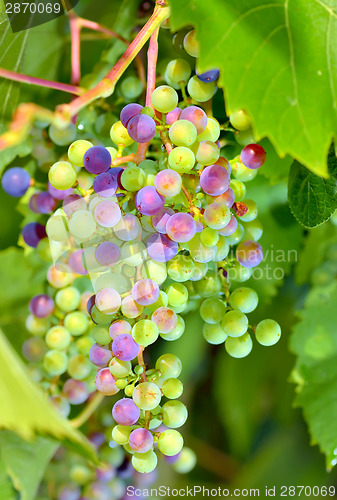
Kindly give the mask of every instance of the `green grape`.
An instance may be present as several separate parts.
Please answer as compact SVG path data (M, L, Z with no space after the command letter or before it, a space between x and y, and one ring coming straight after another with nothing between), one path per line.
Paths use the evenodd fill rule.
M164 396L170 399L176 399L180 397L182 395L183 391L183 384L179 379L175 378L171 378L164 381L162 388L162 391Z
M143 382L138 384L133 391L132 396L134 402L140 409L147 410L151 410L155 408L160 404L161 396L161 392L157 385L151 382Z
M200 239L203 244L208 247L212 247L217 244L219 240L219 236L218 232L214 229L207 227L202 230L200 234Z
M215 324L220 322L226 311L226 307L224 303L218 298L208 298L203 301L200 307L200 315L203 320L207 323L211 324Z
M162 333L160 333L160 335L163 339L168 341L172 341L176 340L182 336L185 330L185 322L183 318L178 314L177 313L178 324L175 329L171 332L166 334Z
M230 184L230 186L234 192L235 200L236 202L241 201L243 200L246 194L246 187L244 183L236 179L231 179Z
M178 90L180 88L179 84L186 85L189 78L191 74L191 67L189 63L183 59L179 58L169 62L166 68L165 75L165 79L167 79L169 84Z
M128 443L129 441L129 437L134 427L130 426L125 426L117 424L112 430L112 438L116 443L120 445L124 445Z
M247 114L244 110L238 110L234 112L230 115L229 119L233 127L240 131L249 129L251 125L251 122L248 115Z
M143 263L141 272L144 279L151 279L160 285L166 280L167 276L166 262L157 262L151 259L150 259Z
M126 445L123 445L124 450L128 453L132 455L135 453L135 449L134 451L129 444L128 442Z
M187 120L178 120L171 125L169 131L169 136L172 142L176 146L190 146L196 141L197 135L197 130L194 124Z
M197 462L197 458L195 453L192 449L185 447L183 447L176 461L172 464L172 468L177 472L182 474L186 474L190 472L195 466Z
M230 235L226 237L227 243L230 245L235 245L237 244L243 239L245 230L242 224L238 223L237 230L236 228L235 232Z
M126 396L128 397L132 397L132 395L134 391L135 388L134 385L131 384L126 386L124 391Z
M178 401L170 401L165 403L162 407L163 423L167 426L171 428L178 428L182 426L186 422L188 414L186 406L182 402Z
M50 263L51 260L52 262L52 255L50 250L50 246L52 242L50 244L47 238L43 238L38 244L36 248L38 254L41 259L45 262Z
M178 95L176 91L171 87L166 85L163 85L158 87L154 90L152 94L151 99L153 105L156 110L163 113L167 113L173 110L177 106L178 102Z
M121 178L121 182L124 188L128 191L137 191L141 189L145 185L146 181L146 174L144 170L138 166L128 166L122 173Z
M236 289L231 293L229 303L235 310L239 310L243 313L249 313L255 310L258 304L258 296L255 290L247 287L241 287Z
M143 371L144 373L144 368L142 366L138 365L137 364L134 368L134 373L137 375L142 375Z
M241 220L245 222L250 222L256 219L258 212L257 205L255 201L250 199L245 199L241 202L243 203L247 206L248 210L245 214L240 217Z
M240 311L233 310L226 313L222 318L221 325L227 335L231 337L239 337L246 333L248 326L248 319L246 315Z
M159 335L159 331L157 325L152 321L147 319L143 319L138 321L132 328L132 336L135 341L140 345L145 347L155 342Z
M50 125L48 132L50 138L54 144L61 146L65 146L73 142L76 136L76 128L74 124L71 123L64 128L57 128L54 124Z
M69 474L70 479L77 484L82 485L83 485L87 483L93 479L93 475L91 470L87 467L83 465L77 464L71 467Z
M243 131L239 131L235 132L235 138L238 144L242 145L240 146L245 146L256 142L253 132L251 128L248 129Z
M250 181L254 179L258 173L258 169L251 169L245 166L241 161L237 160L236 160L232 162L231 161L232 172L233 176L239 181L242 182L246 182Z
M48 176L49 181L51 185L57 189L62 190L66 190L72 187L75 182L77 177L77 173L74 167L69 162L63 161L59 161L52 165L49 171Z
M245 334L238 338L228 337L225 342L225 349L229 355L235 358L242 358L248 355L251 351L253 346L251 338L249 334L245 332Z
M209 262L214 259L215 255L216 255L216 251L215 247L207 247L201 242L199 232L188 242L188 248L191 256L196 263L204 263ZM204 274L205 268L200 268L199 266L196 278L198 279L193 278L194 274L191 274L190 279L196 280L200 280L203 274Z
M205 102L211 99L216 92L217 88L216 82L204 82L199 79L195 74L189 81L187 87L188 92L191 97L194 101L201 102Z
M220 126L218 121L214 118L208 117L207 120L207 124L205 129L202 133L198 135L197 139L199 142L202 141L208 141L215 142L219 139L220 133Z
M191 281L198 281L203 278L206 274L208 269L208 267L207 263L205 263L194 261L194 270L190 278Z
M111 315L107 315L103 313L97 309L96 305L94 305L91 310L91 317L94 322L95 323L101 325L108 325L111 321Z
M188 280L193 272L194 266L193 260L189 257L185 255L177 255L169 261L167 269L168 274L171 279L177 282L184 282Z
M251 277L252 273L252 268L246 268L242 266L237 262L235 262L234 266L228 270L228 278L231 280L238 282L244 282L248 280Z
M109 151L111 158L112 162L117 158L118 150L117 152L116 148L112 147L107 147L105 148Z
M78 352L78 353L83 355L88 356L89 354L90 349L94 343L94 341L91 337L87 336L84 336L76 340L76 348Z
M167 295L168 299L168 304L171 306L181 306L185 304L188 300L188 291L186 287L181 283L172 283L167 287L165 291Z
M220 292L221 288L221 281L218 275L210 271L200 280L194 283L196 291L200 296L206 298L210 297L215 296Z
M135 318L141 315L144 309L144 306L141 306L135 302L132 298L132 296L126 296L122 301L121 310L123 314L126 318Z
M50 349L57 349L62 350L67 348L70 344L71 340L71 336L69 332L65 327L59 325L51 328L47 332L45 340L47 345Z
M36 336L40 336L44 335L49 328L50 326L50 318L38 318L31 314L26 318L26 320L25 325L27 330L32 334Z
M229 244L226 237L220 235L219 237L219 241L216 246L216 254L213 260L216 262L220 262L226 258L229 252Z
M69 238L68 227L66 219L60 212L52 215L48 220L46 226L46 232L49 239L56 242L67 243Z
M203 329L203 336L207 342L214 345L218 345L222 343L226 340L228 336L223 329L220 323L215 324L205 323L204 322Z
M116 387L119 389L124 390L128 384L128 380L124 379L117 379L115 383Z
M74 165L79 167L83 167L84 165L83 161L84 155L88 149L92 147L93 145L92 143L86 140L77 140L70 145L68 149L68 157L70 162Z
M244 224L244 240L251 240L258 241L261 237L263 233L263 227L261 222L257 219L256 219L252 221Z
M144 89L144 85L143 84L139 78L135 76L127 76L122 82L120 86L121 90L122 93L124 97L130 100L134 99L140 96Z
M174 170L179 173L187 173L194 168L195 160L195 156L193 152L189 148L182 146L178 146L173 149L169 154L168 161L170 168Z
M125 264L136 267L142 265L146 258L147 254L146 248L144 244L140 241L133 240L135 241L129 241L124 243L121 249L121 257Z
M116 145L129 146L134 142L129 135L127 130L120 121L117 121L117 122L113 124L110 130L110 137L111 139Z
M153 313L151 312L153 312L160 307L167 307L168 305L168 299L167 295L164 291L160 291L158 300L154 303L147 306L146 307L146 311Z
M55 303L61 310L65 312L69 312L73 311L78 308L81 299L81 295L78 289L74 288L76 287L69 286L57 292L55 298Z
M95 232L96 228L96 222L91 212L84 210L79 210L73 214L69 223L69 229L73 236L77 238L84 239L88 238Z
M269 346L273 345L278 342L281 336L281 329L279 324L275 321L271 319L265 319L258 323L256 327L255 333L256 339L261 345L265 346Z
M199 43L196 38L196 32L197 31L193 30L186 34L183 40L183 46L185 50L190 56L194 57L198 57L200 52L200 47Z
M229 222L231 218L231 213L229 207L223 203L216 203L216 202L207 206L204 212L204 220L207 225L208 226L213 229L221 229L225 227Z
M183 439L180 433L173 429L168 429L161 433L158 440L158 447L161 453L167 456L172 456L178 454L182 450L183 444Z
M143 453L135 453L132 457L132 464L135 470L140 473L149 473L153 471L156 467L157 465L157 456L155 452L151 450L150 451Z
M178 357L173 354L167 354L164 354L158 358L155 367L160 373L161 377L165 380L169 378L175 378L179 377L182 369L182 365L181 361Z
M66 315L64 319L64 325L73 336L77 336L81 335L85 333L89 325L89 321L88 316L84 313L80 311L75 311Z
M196 159L200 164L205 166L215 164L219 158L220 152L218 145L214 142L210 141L203 141L199 143L199 145L196 154Z
M67 371L71 378L78 380L83 380L87 378L90 374L92 370L92 365L89 359L84 355L79 354L71 357L69 359Z
M101 345L105 345L110 344L111 340L108 329L107 327L100 325L96 325L91 331L90 333L92 337L96 343Z
M67 369L68 364L68 360L67 356L63 351L55 350L48 350L43 359L43 367L48 374L53 377L65 373Z

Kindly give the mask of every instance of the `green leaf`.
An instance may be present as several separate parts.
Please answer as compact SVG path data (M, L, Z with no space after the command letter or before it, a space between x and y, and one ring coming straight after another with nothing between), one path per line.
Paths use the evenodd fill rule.
M337 73L335 69L337 54L335 40L337 36L337 3L326 0L235 0L185 0L169 0L172 8L171 24L173 31L188 25L194 25L197 29L197 34L201 47L198 69L202 71L217 67L221 70L220 85L224 87L226 108L229 114L238 109L245 109L251 116L255 138L268 137L281 157L287 154L295 158L316 174L327 177L327 156L332 138L337 136L336 101Z
M26 140L26 141L19 144L11 147L2 151L0 155L0 178L2 174L7 165L9 165L17 156L22 157L27 156L32 150L32 144L30 140Z
M0 390L2 405L0 416L0 428L14 431L24 439L31 441L39 433L73 445L81 454L92 460L96 460L96 454L92 445L81 433L72 427L68 421L63 418L46 398L39 388L29 377L22 362L0 330Z
M333 148L329 154L328 160L330 179L324 179L310 172L302 165L295 161L292 165L290 170L288 186L288 196L290 208L295 218L304 226L310 228L316 227L328 220L337 208L337 198L336 194L337 184L337 160Z
M7 474L6 469L5 463L3 459L0 459L0 496L1 500L16 500L17 496L15 492L14 491L12 484Z
M335 334L336 328L337 283L333 282L329 287L321 288L316 287L309 292L304 309L300 311L300 320L295 327L291 337L290 348L297 356L296 364L292 374L293 381L297 383L298 396L295 403L302 407L312 439L312 444L318 444L321 451L326 455L327 464L328 468L335 464L330 462L335 458L334 452L337 448L337 430L335 425L337 417L337 402L336 398L337 384L337 339Z
M293 162L293 158L288 155L281 159L277 154L274 148L270 142L266 137L258 143L265 149L267 154L265 162L259 170L259 174L263 174L269 180L271 185L273 185L281 181L287 180L289 173L290 166Z
M59 445L57 442L47 439L38 436L33 442L29 443L10 431L0 431L0 448L7 473L13 481L14 487L21 493L20 500L34 500L38 487L40 483L46 467Z

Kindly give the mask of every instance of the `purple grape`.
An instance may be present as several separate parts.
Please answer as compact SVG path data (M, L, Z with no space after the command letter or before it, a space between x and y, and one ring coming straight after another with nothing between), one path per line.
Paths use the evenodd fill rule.
M97 372L95 379L95 383L97 390L107 396L116 394L119 390L116 386L116 381L115 379L108 368L103 368Z
M166 123L169 125L171 125L180 118L181 110L178 106L171 111L167 113L166 118Z
M214 70L210 70L203 73L196 73L197 76L201 81L206 82L212 82L218 79L220 73L218 69L212 69Z
M133 337L129 334L120 334L113 340L112 347L112 351L115 356L120 360L125 361L130 361L134 359L138 355L139 351L139 345L134 341Z
M151 221L153 226L156 231L162 234L166 234L166 225L170 217L175 213L174 210L168 207L164 207L159 213L153 216Z
M126 480L132 478L134 474L135 470L132 464L129 459L126 456L123 462L117 469L117 474L120 479ZM124 498L130 498L130 494L129 496L127 492L126 494L122 500L124 500ZM145 498L142 496L137 496L138 499L142 500Z
M116 477L116 469L110 464L105 464L100 467L96 469L96 476L98 481L105 483L109 482Z
M1 181L4 191L8 194L13 197L20 197L24 195L28 189L30 185L30 176L27 171L20 167L14 167L9 169L4 173Z
M82 261L82 257L84 250L82 249L78 249L69 256L68 262L69 266L73 272L80 275L84 275L88 274L88 272L83 266Z
M108 171L100 174L94 179L93 183L93 187L94 191L102 197L109 197L115 194L117 187L117 179Z
M97 343L94 343L90 349L89 354L89 358L92 363L97 366L103 368L107 366L112 356L112 354L109 348L105 346L98 345Z
M132 296L136 303L140 305L146 306L154 303L158 300L159 296L159 287L157 283L150 279L141 279L135 283L132 289Z
M234 192L230 186L225 192L217 197L216 197L214 201L217 203L222 203L231 208L235 201L235 197Z
M248 168L253 169L257 169L261 167L264 163L266 158L266 153L263 147L258 144L249 144L242 149L240 156L242 163Z
M97 296L93 295L88 299L87 304L87 311L90 316L91 312L91 311L93 307L95 304L95 297Z
M66 485L61 487L58 494L57 500L79 500L81 495L81 493L80 488L74 485L70 484L71 485Z
M32 337L25 341L22 347L22 351L23 355L28 361L33 362L37 362L41 361L43 357L47 350L45 342L39 337Z
M190 106L184 109L183 109L179 117L179 119L184 120L182 119L187 120L191 122L195 125L198 134L202 133L205 129L207 125L207 116L203 109L197 106Z
M192 216L186 213L176 213L170 217L167 223L166 228L168 236L174 241L179 242L187 242L192 239L196 232L196 224Z
M229 236L233 234L236 230L238 225L238 222L236 218L232 215L231 214L231 218L228 224L223 228L218 230L218 233L223 236Z
M39 193L36 193L32 195L29 201L29 206L30 210L36 213L40 213L39 210L37 203L37 198Z
M46 231L44 226L42 224L35 222L31 222L24 226L22 230L22 236L26 244L31 247L36 248L38 244L43 238L47 237Z
M116 180L118 188L123 189L124 189L122 184L121 181L121 176L124 170L123 168L119 167L112 167L106 172L108 173Z
M139 428L132 431L129 438L129 444L132 449L139 453L144 453L152 449L153 445L153 437L152 433L148 430L143 428Z
M164 455L165 460L168 464L172 464L176 462L178 459L180 455L180 451L178 454L171 456Z
M139 104L135 103L130 103L125 106L121 111L120 115L120 119L124 127L127 127L128 124L131 119L136 116L140 114L143 108L144 107Z
M131 331L131 326L127 321L123 320L119 320L112 323L109 328L109 334L112 340L114 340L117 336L118 335L127 333L128 335Z
M48 214L52 213L55 209L57 205L56 201L48 191L44 192L38 193L35 201L35 205L37 208L39 213L44 214Z
M133 140L139 143L145 143L151 141L155 135L156 131L156 124L154 120L150 116L143 114L138 114L131 119L128 123L127 128L129 135Z
M54 198L58 200L64 200L65 198L73 193L73 188L70 188L66 190L60 190L51 185L49 181L48 182L48 191L51 195Z
M246 240L248 241L241 242L238 246L236 250L236 257L238 261L243 267L250 268L254 267L258 265L262 262L263 256L263 252L262 248L260 244L256 242L251 240Z
M53 312L54 308L54 302L52 298L48 295L44 294L40 294L33 297L29 304L29 309L31 313L35 316L39 318L44 318L48 316Z
M200 178L200 185L203 190L208 194L213 196L217 196L222 194L229 188L230 180L230 176L227 170L223 167L219 165L215 164L207 167L202 171Z
M66 197L63 201L62 206L65 213L68 217L69 217L79 210L85 210L86 208L86 203L85 199L81 196L77 194L74 193Z
M106 439L104 434L100 432L94 432L88 436L89 441L91 442L96 449L99 449L102 445L106 443Z
M128 398L123 398L116 402L113 407L112 411L112 415L117 424L127 426L135 424L138 420L140 416L140 409L136 405L132 399Z
M68 399L71 404L76 405L82 404L84 402L88 399L89 393L86 383L82 381L73 379L69 379L64 383L63 390L63 395Z
M135 215L131 214L127 214L122 217L118 223L114 228L114 232L119 239L125 241L130 241L135 240L141 231L141 225L138 219Z
M87 150L83 158L84 166L88 172L95 174L99 174L105 172L110 168L111 164L111 156L109 152L105 147L101 146L93 146Z
M114 227L119 221L121 217L121 211L118 205L114 202L110 200L105 200L100 202L95 206L94 213L95 220L103 227Z
M164 235L155 233L150 236L147 241L147 251L149 256L154 260L158 262L166 262L172 259L178 252L178 243L169 239Z
M154 186L145 186L139 190L136 196L135 201L136 207L139 212L144 215L151 216L155 215L163 209L165 203L165 199L162 195L158 193Z
M105 241L97 246L95 255L98 263L103 266L111 266L119 261L120 257L120 250L118 246L114 243L110 241Z

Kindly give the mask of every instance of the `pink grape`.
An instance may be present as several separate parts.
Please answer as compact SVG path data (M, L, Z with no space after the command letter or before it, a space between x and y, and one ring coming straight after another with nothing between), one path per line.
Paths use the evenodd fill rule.
M73 272L80 275L84 275L88 274L88 271L83 267L82 260L83 249L78 249L69 256L68 262L69 266Z
M112 354L109 348L104 346L101 346L95 343L90 349L89 354L89 358L92 363L97 366L102 368L107 366L109 362L112 357Z
M149 216L155 215L157 213L164 207L165 199L162 195L158 193L154 186L145 186L139 190L135 198L135 202L137 209L141 214Z
M178 319L176 313L171 309L167 307L160 307L152 314L151 319L158 327L160 333L169 333L173 331L178 325Z
M54 308L54 302L52 298L48 295L44 294L40 294L33 297L29 304L29 309L31 313L35 316L39 318L44 318L49 316L53 312Z
M154 181L154 185L157 190L161 195L165 196L169 196L169 197L177 195L181 191L182 181L181 177L177 171L166 169L159 172L156 176Z
M112 375L109 369L110 368L104 368L100 370L99 370L95 378L95 383L97 390L107 396L113 395L117 393L119 390L116 386L115 382L116 382L115 378Z
M167 113L166 118L166 122L169 126L170 125L178 120L182 111L178 106L171 111Z
M248 168L253 169L257 169L261 167L264 163L266 158L266 153L263 147L257 144L249 144L242 149L241 153L240 158L243 164Z
M138 453L144 453L152 449L153 445L153 437L152 433L148 430L143 428L139 428L133 430L130 434L129 439L129 443L130 447Z
M72 379L68 379L63 386L63 395L68 399L70 403L74 405L78 405L83 403L88 399L89 393L86 383L82 381Z
M123 107L120 114L120 119L124 127L127 127L129 121L135 116L140 114L143 108L144 107L139 104L135 103L130 103Z
M224 193L216 197L214 200L217 203L222 203L231 208L234 203L235 199L234 191L229 187Z
M254 267L258 265L262 262L263 256L263 252L262 248L260 244L256 242L251 240L246 240L248 241L241 242L238 246L236 250L236 257L238 261L243 267L250 268Z
M134 359L138 354L139 350L139 346L134 340L130 334L120 334L113 340L112 347L112 351L115 357L123 361L130 361Z
M192 216L186 213L176 213L170 217L166 225L167 234L173 241L180 242L186 242L192 239L196 232L196 224Z
M136 302L141 305L146 306L154 303L158 300L159 296L159 287L157 283L150 279L141 279L135 283L132 289L132 296L135 301Z
M172 209L168 207L164 207L159 213L153 216L151 220L153 228L158 232L162 234L166 234L166 225L170 217L175 213Z
M86 203L84 199L81 195L75 194L71 194L64 199L62 204L63 210L68 217L69 217L76 212L80 210L86 210Z
M118 335L123 334L125 333L130 334L131 330L131 326L127 321L123 320L117 320L110 325L109 330L109 334L112 340L114 340Z
M165 235L161 234L152 234L147 241L147 251L149 256L154 260L158 262L166 262L172 259L178 252L178 243L169 239Z
M232 215L231 214L231 218L227 225L223 228L218 230L218 233L223 236L229 236L233 234L236 230L238 226L238 222L236 218Z
M130 119L127 125L127 129L130 137L136 142L141 143L145 143L151 141L155 135L156 131L156 124L154 120L149 116L145 114L138 114Z
M110 241L106 241L101 243L97 246L95 255L98 263L103 266L111 266L116 263L120 260L120 250L118 246L114 242Z
M114 314L117 312L121 305L121 298L119 294L115 289L111 288L103 288L96 293L95 302L97 309L107 315Z
M213 196L217 196L222 194L226 192L229 187L230 181L230 176L228 172L225 168L219 165L215 164L207 167L202 171L200 178L200 185L203 190L208 194Z
M120 220L113 229L115 233L118 238L124 241L131 241L137 238L141 231L141 225L138 219L135 215L131 214L127 214L122 216Z
M127 426L134 425L138 420L140 416L140 409L136 405L132 399L127 398L123 398L116 402L113 407L112 411L112 415L117 424Z
M179 119L183 119L192 122L195 126L197 130L198 135L204 131L207 125L207 116L205 112L199 107L195 106L189 106L182 110L181 115L180 113Z
M94 210L94 215L95 219L101 226L106 227L114 227L119 221L121 217L121 212L119 206L114 202L110 200L106 200L99 202L96 206Z
M65 198L73 193L73 188L70 188L66 190L60 190L51 185L49 181L48 182L48 191L52 196L54 198L58 200L64 200Z

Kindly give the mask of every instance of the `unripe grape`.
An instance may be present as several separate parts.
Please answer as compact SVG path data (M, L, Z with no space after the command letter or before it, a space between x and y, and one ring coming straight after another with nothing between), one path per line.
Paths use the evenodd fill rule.
M49 350L45 355L43 359L43 366L45 370L49 375L53 377L65 373L68 364L68 360L67 356L63 351L55 350Z
M239 337L246 333L248 326L248 319L246 315L240 311L234 310L226 313L223 317L221 323L222 327L227 335L234 337Z
M221 281L218 275L214 274L214 272L208 272L205 276L194 284L196 290L199 295L206 298L214 296L218 294L221 289Z
M140 473L149 473L153 471L156 467L157 465L157 456L154 451L151 450L145 453L135 453L132 457L132 464L135 470Z
M155 366L156 368L164 379L173 378L177 378L180 374L182 369L182 365L181 361L178 357L173 354L165 354L160 356L157 361Z
M134 142L130 137L127 130L120 121L119 121L112 125L110 132L110 135L111 139L116 145L129 146Z
M76 166L83 167L84 165L83 161L84 155L88 149L92 147L93 145L92 143L86 140L77 140L70 145L68 149L68 157L71 163Z
M139 321L133 326L132 331L132 336L135 341L140 345L145 347L155 342L159 335L159 331L157 326L152 320L144 319Z
M173 429L168 429L161 433L158 440L158 448L164 455L168 456L172 456L178 454L182 450L183 444L183 439L180 433Z
M227 338L229 336L225 332L221 325L221 323L213 324L205 323L203 326L203 336L207 342L214 345L218 345L223 343Z
M64 327L60 325L50 328L47 333L45 339L47 346L51 349L56 349L63 350L67 348L70 344L71 338L69 331Z
M167 113L173 110L177 106L178 102L178 95L176 91L171 87L166 85L163 85L156 88L153 92L151 98L152 103L155 109L163 113Z
M183 385L181 381L179 379L175 378L168 378L163 384L162 389L163 395L170 399L176 399L180 397L182 395L183 391Z
M145 410L151 410L157 407L160 403L161 397L161 393L159 388L154 383L150 382L142 382L136 386L133 392L132 397L134 402L140 409Z
M78 336L84 334L87 329L89 325L89 321L87 315L80 311L76 311L69 313L65 316L64 321L64 325L73 336Z
M59 128L52 124L49 128L48 132L50 138L56 145L63 146L70 144L75 139L76 135L76 128L74 124L71 123L64 128Z
M55 301L57 305L61 309L66 312L70 312L76 310L79 305L81 297L80 292L74 287L70 286L58 291L55 297Z
M281 329L279 324L275 321L271 319L266 319L258 323L255 331L256 339L261 345L268 346L274 345L280 339L281 333Z
M78 380L82 380L87 378L90 374L92 369L92 365L89 359L83 355L79 354L69 358L68 366L67 371L72 378Z
M251 124L249 117L245 111L243 110L237 110L232 113L229 118L231 123L235 129L239 130L246 130L250 128Z
M200 141L196 154L196 160L202 165L211 165L215 164L218 159L220 155L220 151L218 146L215 142L209 141Z
M199 56L200 48L199 43L196 38L196 31L192 30L185 35L183 42L183 46L186 51L189 55L193 57L197 57Z
M197 137L197 132L196 128L193 123L187 120L178 120L172 124L169 130L169 136L174 145L179 146L190 146L196 141Z
M245 222L250 222L256 219L256 218L258 214L258 210L257 205L255 201L250 199L245 199L241 202L244 203L248 209L248 210L244 215L240 216L240 220L244 221Z
M243 182L240 182L240 181L236 179L232 179L230 182L230 186L234 193L235 199L236 202L241 201L243 200L246 194L246 187Z
M185 322L183 318L178 314L177 315L178 323L176 327L169 333L160 333L160 335L164 340L168 341L172 341L176 340L182 336L185 330Z
M186 60L179 58L169 62L166 68L165 74L165 78L167 78L169 84L175 88L180 89L179 84L183 84L186 85L189 78L191 74L191 69L190 65Z
M118 444L123 445L128 443L129 441L129 437L132 430L132 426L126 426L117 424L113 429L112 432L112 439Z
M218 298L214 297L215 298L208 298L203 301L200 307L200 316L206 323L215 324L220 322L226 311L226 307L224 303Z
M195 466L197 462L197 458L195 453L192 449L185 447L183 447L176 461L172 464L172 468L177 472L182 474L186 474L192 470Z
M253 344L250 336L247 332L245 334L237 338L232 337L228 337L225 343L225 348L228 354L236 358L241 358L247 356L251 352Z
M230 303L233 308L242 312L243 313L249 313L256 309L258 302L258 297L257 293L253 289L245 287L235 289L230 296Z
M71 188L74 184L77 177L77 173L74 167L68 162L63 161L59 161L52 166L49 171L48 176L50 184L57 189L64 190Z
M182 426L186 422L188 414L187 415L187 410L185 405L179 401L170 401L165 403L162 407L163 420L163 424L171 428L178 428Z
M125 78L124 78L120 86L122 94L128 99L132 100L140 96L143 91L144 87L143 84L140 79L135 76L129 76Z
M173 149L170 153L168 158L169 166L174 170L179 173L186 173L193 169L195 162L195 157L193 152L189 148L182 146L178 146Z
M217 86L215 82L202 82L195 74L189 81L187 87L188 92L192 99L198 102L205 102L211 99L217 90Z
M199 142L202 141L210 141L215 142L219 139L220 133L220 127L219 123L215 118L207 117L207 123L206 127L202 133L198 135L197 139Z

